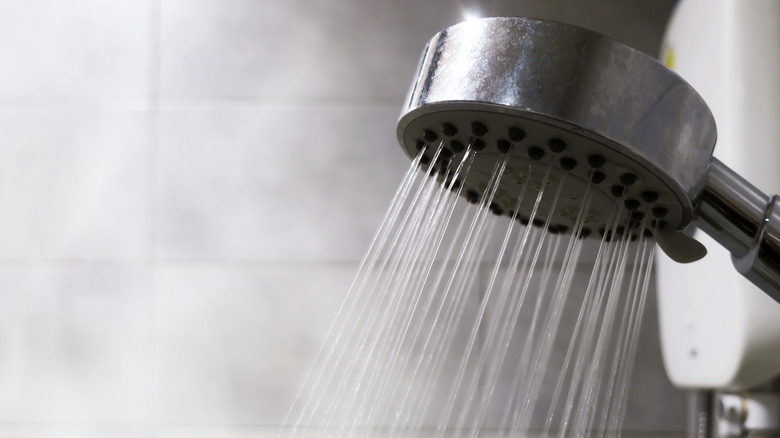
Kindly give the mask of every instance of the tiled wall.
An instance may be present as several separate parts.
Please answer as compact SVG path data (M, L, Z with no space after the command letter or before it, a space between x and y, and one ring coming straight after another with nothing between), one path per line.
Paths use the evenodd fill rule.
M460 20L467 3L417 0L384 1L340 0L0 0L0 304L0 437L255 437L274 433L305 370L408 163L395 143L395 121L420 51L433 32ZM645 51L656 51L669 1L484 1L483 15L530 15L577 23L616 36ZM682 428L682 395L667 383L661 367L653 308L646 318L627 427L635 430L679 432Z

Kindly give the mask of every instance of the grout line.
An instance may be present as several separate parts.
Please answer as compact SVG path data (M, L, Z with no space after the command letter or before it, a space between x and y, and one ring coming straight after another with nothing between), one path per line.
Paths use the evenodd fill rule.
M0 258L0 268L8 267L52 265L78 267L83 266L111 265L120 266L146 265L151 269L158 267L201 267L205 265L212 265L219 268L255 269L286 268L290 267L303 269L322 268L351 268L359 265L360 259L272 259L188 258L158 257L124 258L32 258ZM589 261L584 261L577 265L575 272L589 274L591 270L593 263ZM494 266L494 262L480 262L480 281L486 281L483 277L484 271L489 270ZM453 263L453 261L436 260L433 266L437 268ZM560 262L554 262L553 267L560 268Z
M403 99L396 97L376 97L346 98L337 96L329 97L305 96L301 97L269 97L217 98L161 98L161 110L194 110L255 108L259 106L272 108L321 107L341 107L346 108L372 106L387 106L400 110L403 104Z
M278 267L288 267L292 266L304 268L325 267L353 267L359 264L361 260L300 260L258 259L254 260L244 259L191 259L161 258L154 259L148 258L28 258L4 259L0 258L0 268L9 267L27 267L49 265L68 266L72 267L105 265L126 266L137 266L141 265L154 266L194 266L213 265L217 267L255 268Z
M127 111L146 112L153 108L153 102L147 99L99 99L94 100L90 99L26 99L22 100L6 99L0 98L0 111L61 111L65 110L70 111Z
M232 423L226 422L200 423L190 422L161 421L157 422L129 421L125 422L121 421L18 421L0 421L0 427L9 426L30 426L103 427L134 427L145 426L206 429L220 429L224 428L278 431L285 431L293 428L288 425ZM686 431L673 429L663 430L652 430L630 429L623 428L621 432L636 436L650 437L667 436L677 436L684 435ZM479 430L485 433L499 433L501 429L486 427ZM434 427L420 427L419 432L437 432ZM529 428L529 432L533 436L542 432L540 429ZM378 431L386 431L388 427L379 426L370 429ZM323 426L316 429L327 430Z
M55 110L88 111L191 111L218 110L251 110L259 108L277 109L282 108L341 108L386 107L401 110L403 100L394 98L351 98L333 97L291 97L223 98L163 98L160 94L159 59L150 69L157 74L152 74L151 97L147 99L28 99L20 100L0 98L0 111L50 111Z
M152 3L151 12L151 24L150 73L150 99L151 103L150 112L150 137L148 170L149 196L149 217L148 221L149 229L148 246L148 254L152 261L157 259L156 243L157 192L159 164L160 129L160 99L161 77L160 69L161 57L161 0L148 0Z
M161 0L149 0L151 4L150 29L151 34L150 61L150 97L151 101L150 120L150 136L148 174L149 205L147 251L148 269L149 305L148 322L149 356L147 364L148 372L151 377L147 383L147 393L148 401L145 414L150 423L158 418L157 394L160 380L158 367L159 359L157 324L158 319L157 278L158 255L157 250L157 217L159 171L160 127L161 54L162 10Z

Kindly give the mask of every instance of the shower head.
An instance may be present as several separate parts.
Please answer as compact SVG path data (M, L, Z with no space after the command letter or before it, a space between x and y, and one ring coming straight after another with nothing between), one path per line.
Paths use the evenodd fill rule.
M734 254L736 267L755 283L765 282L780 290L780 220L767 220L780 214L780 207L772 209L775 203L712 157L717 134L713 116L700 95L684 80L650 56L597 33L569 25L526 18L489 18L456 24L436 34L425 48L397 127L398 142L411 158L424 148L421 163L440 158L432 166L450 167L466 154L474 154L470 172L456 183L462 194L473 201L486 190L493 166L500 159L506 159L506 170L493 199L493 211L527 216L534 204L532 199L514 205L525 182L541 186L541 175L549 170L548 182L559 182L563 191L555 208L543 204L539 208L559 230L572 229L586 185L590 184L592 197L584 229L603 229L616 201L624 204L626 210L652 216L654 228L673 239L658 238L662 248L674 257L675 248L689 242L680 232L692 223L711 234ZM751 266L759 251L756 243L767 237L761 269L750 267L747 271L761 271L759 281L743 270L737 260L749 257Z
M611 39L577 27L525 18L491 18L460 23L437 34L427 46L398 125L398 139L409 155L414 157L422 144L444 142L444 148L458 157L469 146L478 152L464 185L463 194L484 191L493 163L504 153L509 153L508 172L495 196L500 211L511 212L529 166L551 166L553 180L566 176L563 188L564 205L553 213L552 223L571 227L585 181L594 182L593 213L584 226L591 228L602 227L616 198L635 209L646 203L659 219L661 228L677 229L686 226L693 216L693 198L703 185L716 137L714 118L700 96L678 76L652 58ZM531 200L520 210L531 210Z

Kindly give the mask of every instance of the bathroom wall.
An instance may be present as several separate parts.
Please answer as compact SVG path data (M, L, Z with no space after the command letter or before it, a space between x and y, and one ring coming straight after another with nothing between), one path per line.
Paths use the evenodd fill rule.
M671 1L486 1L478 9L465 2L410 0L380 2L353 0L24 0L0 0L0 327L0 437L261 437L275 434L301 376L318 345L408 163L395 142L394 124L420 51L431 34L462 19L464 13L546 17L595 29L649 52L656 52ZM666 383L662 368L652 298L639 353L626 428L672 437L683 430L683 394Z

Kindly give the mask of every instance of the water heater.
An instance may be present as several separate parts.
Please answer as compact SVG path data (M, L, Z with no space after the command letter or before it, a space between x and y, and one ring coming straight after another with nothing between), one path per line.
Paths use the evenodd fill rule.
M678 4L669 23L662 48L661 60L685 79L701 94L714 114L719 138L713 155L767 193L776 193L780 188L780 2L773 0L684 0ZM707 247L709 255L695 263L681 265L658 253L658 294L662 349L665 366L671 381L678 387L738 390L762 384L780 373L780 305L734 270L730 254L700 230L693 235Z

